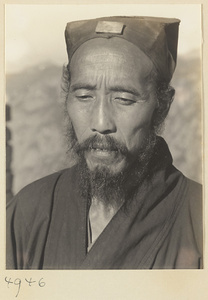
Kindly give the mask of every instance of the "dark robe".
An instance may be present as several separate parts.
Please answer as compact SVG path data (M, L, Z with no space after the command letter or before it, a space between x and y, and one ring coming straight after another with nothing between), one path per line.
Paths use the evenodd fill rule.
M178 268L191 269L202 268L202 204L201 185L188 179L172 165L172 159L166 143L161 138L155 150L154 157L151 168L153 176L148 175L127 208L123 205L114 216L94 243L89 252L87 252L88 240L87 232L88 224L88 201L81 196L80 189L80 178L77 166L56 173L34 182L23 189L9 204L7 210L7 269L173 269Z

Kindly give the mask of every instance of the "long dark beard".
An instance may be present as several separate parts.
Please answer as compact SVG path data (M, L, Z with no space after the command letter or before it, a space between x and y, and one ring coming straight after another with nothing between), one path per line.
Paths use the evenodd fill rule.
M156 141L156 136L155 132L150 132L148 136L143 143L137 154L136 159L119 173L117 174L112 174L111 170L106 166L104 165L96 167L93 171L89 170L86 161L84 153L91 148L96 147L96 144L101 142L105 144L105 148L107 147L112 150L118 151L125 157L127 161L131 160L127 149L124 144L119 143L113 138L107 135L103 137L99 135L95 135L81 144L78 143L76 135L70 120L67 126L66 136L68 143L68 151L76 159L80 176L80 191L82 196L90 202L93 197L95 197L104 203L106 207L114 207L115 209L119 207L124 203L128 206L128 202L134 197L145 178L149 176L149 163L151 159Z

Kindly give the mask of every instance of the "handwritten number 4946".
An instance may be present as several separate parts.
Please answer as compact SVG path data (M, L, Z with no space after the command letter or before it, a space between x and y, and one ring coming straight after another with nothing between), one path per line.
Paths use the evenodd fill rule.
M18 288L17 293L15 297L17 297L19 294L22 282L20 278L16 278L13 282L10 278L5 277L5 282L6 282L9 289L10 284L14 284L14 285L18 286ZM36 281L39 286L39 287L43 287L47 284L43 281L43 278L42 278L38 281L32 280L32 278L29 279L29 280L25 278L25 282L27 282L27 283L30 287L36 283Z

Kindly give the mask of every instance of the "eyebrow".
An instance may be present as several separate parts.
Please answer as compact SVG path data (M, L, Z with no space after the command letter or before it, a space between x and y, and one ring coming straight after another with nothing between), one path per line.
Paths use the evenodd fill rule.
M109 90L113 92L129 93L134 95L136 96L140 96L141 94L136 89L132 87L130 88L126 88L122 86L116 86L109 89Z
M94 90L96 90L96 85L86 84L76 83L78 84L72 84L70 87L71 92L73 92L80 89L91 90L89 91Z
M133 87L128 88L121 86L118 85L118 86L111 87L109 90L113 92L128 93L129 93L138 97L139 96L141 96L141 93L137 92L139 91ZM96 90L96 85L87 84L75 83L70 86L70 90L71 92L75 92L76 90L83 89L87 90L92 91Z

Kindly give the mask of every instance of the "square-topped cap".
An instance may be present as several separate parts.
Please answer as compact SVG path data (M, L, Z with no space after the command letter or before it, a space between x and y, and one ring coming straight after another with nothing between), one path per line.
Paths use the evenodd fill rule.
M168 18L146 17L120 17L117 16L113 17L106 17L95 19L86 20L71 22L67 24L65 34L69 63L72 56L77 49L85 42L91 39L98 38L111 38L116 37L127 40L135 45L143 51L155 65L156 69L164 80L169 82L171 79L176 66L177 56L178 32L178 27L181 20Z

